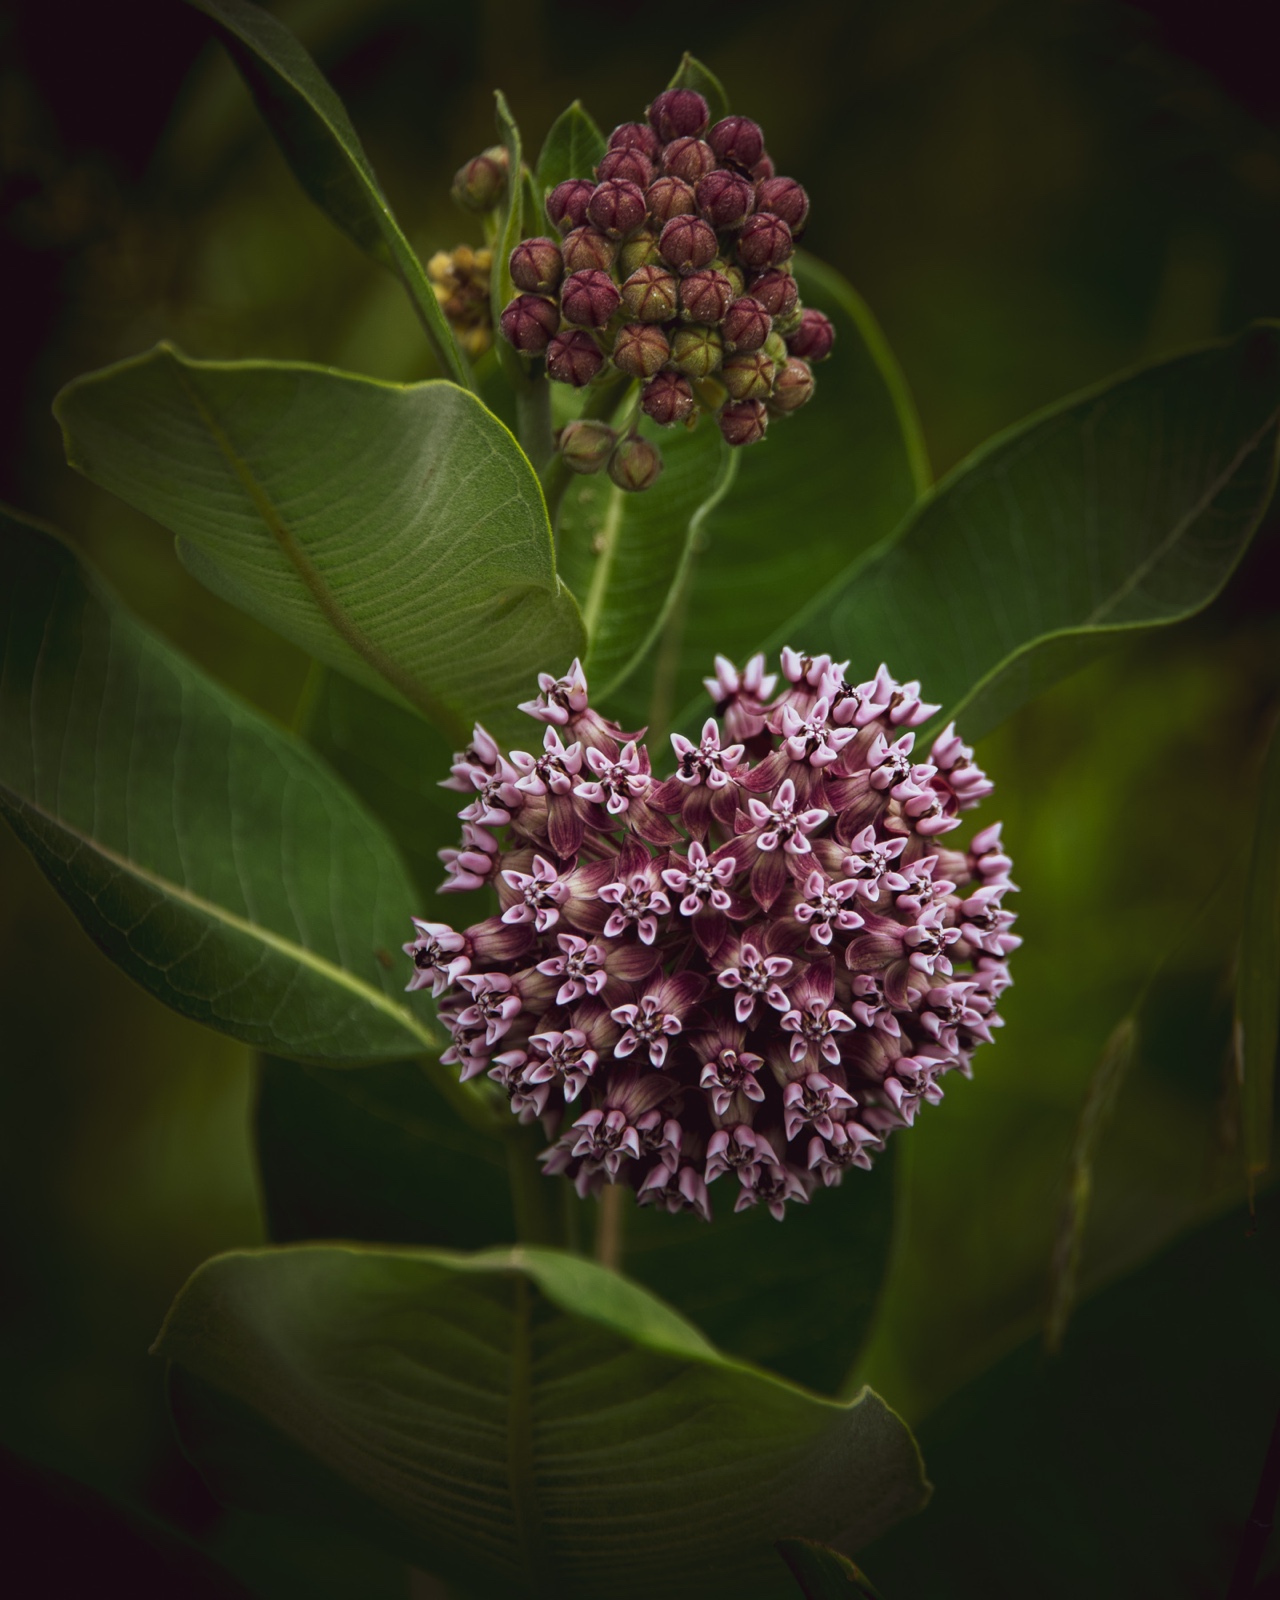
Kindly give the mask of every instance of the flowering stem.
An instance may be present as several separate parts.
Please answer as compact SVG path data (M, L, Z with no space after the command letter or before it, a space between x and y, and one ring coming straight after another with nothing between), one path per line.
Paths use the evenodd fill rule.
M561 502L573 475L565 463L563 455L556 450L544 464L537 463L551 524L555 527ZM621 375L588 389L581 414L584 419L608 421L619 404L619 385L622 380ZM543 382L542 387L547 393L549 406L549 384Z
M555 1213L558 1208L552 1203L557 1199L554 1188L544 1177L536 1161L536 1152L542 1141L532 1140L524 1127L518 1127L505 1137L509 1179L517 1240L522 1243L557 1245L563 1242Z
M554 446L551 422L551 400L549 383L540 377L518 387L515 394L518 439L536 472L542 472L552 458Z
M598 1203L598 1217L595 1244L595 1256L599 1263L613 1270L620 1270L623 1250L624 1208L628 1191L622 1184L607 1184L601 1192Z

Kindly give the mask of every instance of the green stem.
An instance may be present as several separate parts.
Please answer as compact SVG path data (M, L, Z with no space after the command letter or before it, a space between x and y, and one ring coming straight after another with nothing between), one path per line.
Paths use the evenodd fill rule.
M562 1243L560 1221L556 1214L556 1186L545 1177L536 1161L536 1148L541 1141L530 1139L528 1129L518 1128L505 1136L509 1180L516 1228L516 1237L521 1243L557 1245Z
M539 470L550 521L555 529L561 502L573 476L560 452L556 451ZM621 399L620 387L624 380L620 373L588 389L580 415L584 419L610 421Z
M595 1244L595 1256L599 1263L613 1270L620 1270L623 1256L623 1242L626 1202L629 1190L622 1184L606 1184L598 1200L598 1217Z
M518 439L536 472L542 472L553 456L554 446L551 422L551 402L549 381L539 374L530 378L524 384L517 386L515 394Z

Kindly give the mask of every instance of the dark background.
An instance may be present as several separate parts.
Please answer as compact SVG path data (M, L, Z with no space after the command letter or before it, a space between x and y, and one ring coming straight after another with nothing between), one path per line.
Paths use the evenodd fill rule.
M730 5L437 4L430 0L311 0L276 8L306 41L343 96L403 225L424 254L476 235L447 199L453 168L492 139L490 89L503 86L533 148L563 104L580 95L603 127L638 114L687 47L708 61L815 202L807 246L842 270L867 300L907 372L938 473L990 435L1078 386L1280 311L1280 77L1268 6L923 0ZM1100 1153L1083 1266L1087 1286L1102 1284L1241 1196L1228 1051L1232 949L1258 755L1276 694L1278 567L1274 514L1227 594L1194 624L1123 650L1029 708L983 746L1023 888L1020 952L1004 1038L963 1087L911 1134L910 1221L865 1375L915 1422L1039 1325L1071 1133L1102 1042L1154 971L1140 1054ZM430 359L402 293L303 199L198 16L176 0L99 4L44 0L0 12L0 279L4 292L0 498L57 523L90 552L134 607L221 678L287 721L306 670L299 654L201 591L176 563L167 534L68 471L49 406L62 382L167 337L197 357L299 357L404 380L431 375ZM242 1048L171 1016L107 966L9 837L0 838L0 1443L8 1448L1 1557L33 1595L128 1571L135 1594L226 1592L180 1548L156 1550L160 1522L236 1564L261 1530L220 1512L169 1443L160 1372L145 1354L174 1290L206 1254L261 1237L248 1131L252 1067ZM342 1550L274 1546L276 1595L375 1592L344 1572ZM111 1519L120 1504L149 1520L129 1528Z

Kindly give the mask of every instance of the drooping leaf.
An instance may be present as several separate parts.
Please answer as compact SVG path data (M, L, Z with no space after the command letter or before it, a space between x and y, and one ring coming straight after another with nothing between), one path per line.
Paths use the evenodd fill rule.
M719 1355L691 1325L628 1281L576 1256L525 1247L479 1255L314 1246L226 1255L203 1266L179 1296L156 1346L171 1366L171 1400L184 1445L219 1494L237 1504L310 1516L380 1541L420 1566L463 1580L469 1594L599 1596L602 1571L616 1600L652 1596L783 1600L795 1591L771 1541L797 1534L856 1545L920 1505L926 1492L914 1443L900 1420L869 1390L847 1404L824 1401Z
M443 381L397 387L302 364L193 362L165 347L77 380L55 402L71 464L174 531L184 563L209 587L332 666L418 710L459 739L475 717L511 726L540 669L562 670L584 642L577 605L556 574L549 524L537 478L507 430L469 393Z
M1067 401L993 440L947 476L887 543L845 571L774 638L852 658L852 673L865 677L883 659L899 677L920 679L928 696L960 715L966 737L982 735L1022 704L1129 633L1186 618L1215 598L1243 553L1273 493L1280 400L1280 323L1258 323L1236 338L1144 369Z
M425 330L443 375L464 386L470 383L469 371L420 262L394 217L342 103L304 47L278 19L250 0L187 0L213 22L215 32L243 76L265 120L303 189L358 245L396 273L404 285Z
M1280 1198L1273 1189L1259 1203L1256 1228L1243 1207L1209 1225L1084 1304L1072 1320L1061 1357L1046 1360L1039 1339L1029 1341L947 1401L921 1425L920 1440L939 1490L922 1517L859 1555L886 1595L946 1600L1132 1600L1139 1595L1174 1600L1226 1594L1280 1398ZM1267 1564L1274 1581L1276 1552Z
M1237 979L1235 1026L1237 1068L1241 1089L1241 1118L1246 1168L1251 1183L1267 1169L1270 1156L1278 1036L1280 1032L1280 731L1273 731L1264 763L1248 884Z
M727 94L720 80L700 61L686 51L667 88L691 88L701 94L708 103L711 124L715 123L728 114L729 106Z
M126 612L60 540L17 519L4 516L0 531L0 810L94 940L136 981L181 1013L253 1044L336 1065L437 1049L437 1037L405 997L399 954L414 904L405 869L382 829L305 746L223 691Z
M575 100L553 123L546 136L537 163L535 185L539 203L537 226L539 230L550 225L543 208L547 195L562 182L570 178L590 179L606 150L605 138L579 99Z
M778 1541L779 1552L786 1562L806 1600L881 1600L880 1593L861 1570L852 1561L831 1548L810 1540L786 1539Z

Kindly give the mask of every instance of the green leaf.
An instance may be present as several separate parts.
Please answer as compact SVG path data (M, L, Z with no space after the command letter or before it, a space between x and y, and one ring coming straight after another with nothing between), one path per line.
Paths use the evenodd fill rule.
M701 62L686 51L678 68L667 87L692 89L703 95L708 104L711 124L715 123L728 114L729 104L726 92L719 79Z
M579 100L575 100L553 123L545 138L536 167L536 190L540 209L551 190L569 178L590 179L606 150L606 141L599 128ZM544 211L539 209L537 225L539 229L549 224Z
M836 1551L810 1540L786 1539L778 1541L778 1549L807 1600L882 1600L879 1592L853 1562Z
M981 736L1022 704L1126 635L1187 617L1214 599L1236 565L1273 493L1280 400L1280 323L1258 323L1235 339L1150 367L1069 400L994 439L952 472L885 545L846 570L774 639L851 658L854 675L865 676L883 659L903 678L919 678L927 695L962 717L966 737Z
M641 430L662 449L663 471L655 486L642 494L628 493L614 486L604 474L576 479L564 497L559 520L559 548L565 579L583 599L583 618L590 643L586 667L594 696L603 702L650 656L692 560L700 529L729 486L737 460L713 424L706 420L696 431L668 436L647 426Z
M494 329L498 328L503 311L516 293L509 266L511 253L523 237L533 230L525 228L524 217L526 188L521 134L502 91L495 91L495 112L497 132L508 156L508 164L505 201L493 248L493 266L490 283L491 311ZM500 336L494 343L499 366L518 393L544 381L532 376L527 362Z
M1241 1090L1241 1117L1246 1169L1251 1182L1269 1167L1278 1035L1280 1031L1280 730L1274 730L1265 757L1249 875L1236 990L1235 1037L1237 1068Z
M719 1355L691 1325L628 1281L580 1257L526 1247L478 1255L315 1246L224 1255L201 1268L178 1297L156 1347L171 1363L172 1407L185 1448L221 1497L257 1509L304 1513L378 1541L480 1594L598 1598L603 1572L614 1600L653 1596L782 1600L795 1592L771 1541L792 1534L857 1545L922 1504L926 1491L914 1443L902 1422L869 1390L847 1404L825 1401Z
M279 20L249 0L187 0L213 22L215 31L240 71L288 163L307 195L361 247L398 275L407 290L443 373L464 387L470 384L469 370L418 259L392 213L342 103L303 46Z
M166 346L78 380L55 403L71 464L175 532L183 561L207 586L340 671L419 710L456 739L467 734L475 717L510 728L540 669L563 670L585 639L575 601L558 578L544 500L535 475L506 428L471 394L445 382L395 386L301 364L193 362Z
M437 1049L438 1038L404 1001L401 945L414 901L403 867L383 831L307 748L228 695L129 615L58 538L6 516L0 522L0 810L96 943L135 980L174 1010L254 1044L337 1065Z

